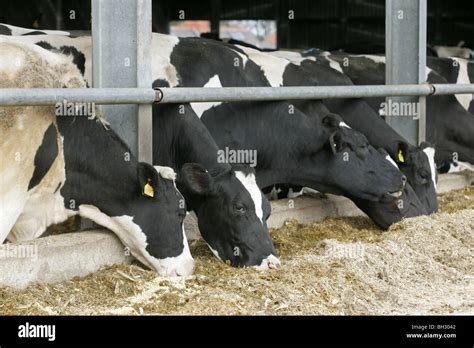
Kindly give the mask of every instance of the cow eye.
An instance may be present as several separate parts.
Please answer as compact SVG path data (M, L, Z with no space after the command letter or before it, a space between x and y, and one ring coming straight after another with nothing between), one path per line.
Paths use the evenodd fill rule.
M237 209L235 210L242 214L244 214L246 211L245 207L241 206L238 206L234 209Z

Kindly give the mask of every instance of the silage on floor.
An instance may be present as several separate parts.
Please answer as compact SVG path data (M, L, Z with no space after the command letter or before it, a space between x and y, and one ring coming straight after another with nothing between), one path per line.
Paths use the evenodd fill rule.
M191 249L196 259L196 274L188 278L171 280L158 277L152 272L135 265L109 267L84 278L48 285L34 285L21 291L0 287L0 314L400 314L423 314L474 313L473 295L474 205L474 186L440 196L440 213L406 220L395 225L387 232L382 232L366 217L327 219L323 222L303 225L294 220L287 221L283 227L271 232L283 264L281 269L262 272L251 269L233 269L216 260L201 241L195 242Z

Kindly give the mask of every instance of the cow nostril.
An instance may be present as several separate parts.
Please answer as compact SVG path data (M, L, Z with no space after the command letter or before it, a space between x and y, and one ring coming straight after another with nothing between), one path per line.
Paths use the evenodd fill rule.
M402 175L402 179L401 177L403 187L405 187L407 181L407 177L404 175Z

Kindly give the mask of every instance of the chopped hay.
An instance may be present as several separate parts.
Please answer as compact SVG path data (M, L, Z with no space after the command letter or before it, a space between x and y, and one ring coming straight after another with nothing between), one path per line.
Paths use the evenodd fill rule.
M108 267L86 277L55 284L37 284L22 290L0 287L0 315L25 314L84 314L301 314L427 314L474 313L473 291L474 265L474 186L440 195L440 213L405 220L392 226L388 232L382 232L366 217L327 219L323 222L304 225L294 220L288 220L282 228L271 231L282 262L282 269L263 272L252 269L232 268L217 260L202 241L193 241L191 248L196 260L196 270L193 276L177 279L162 278L136 265Z

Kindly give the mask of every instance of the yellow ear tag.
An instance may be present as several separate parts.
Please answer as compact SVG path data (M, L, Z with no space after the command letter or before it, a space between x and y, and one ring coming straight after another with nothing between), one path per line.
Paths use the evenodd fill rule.
M154 197L154 190L152 186L151 187L150 183L148 183L144 186L143 193L145 196Z
M398 161L402 163L404 162L404 157L402 151L403 150L399 150L398 155Z

